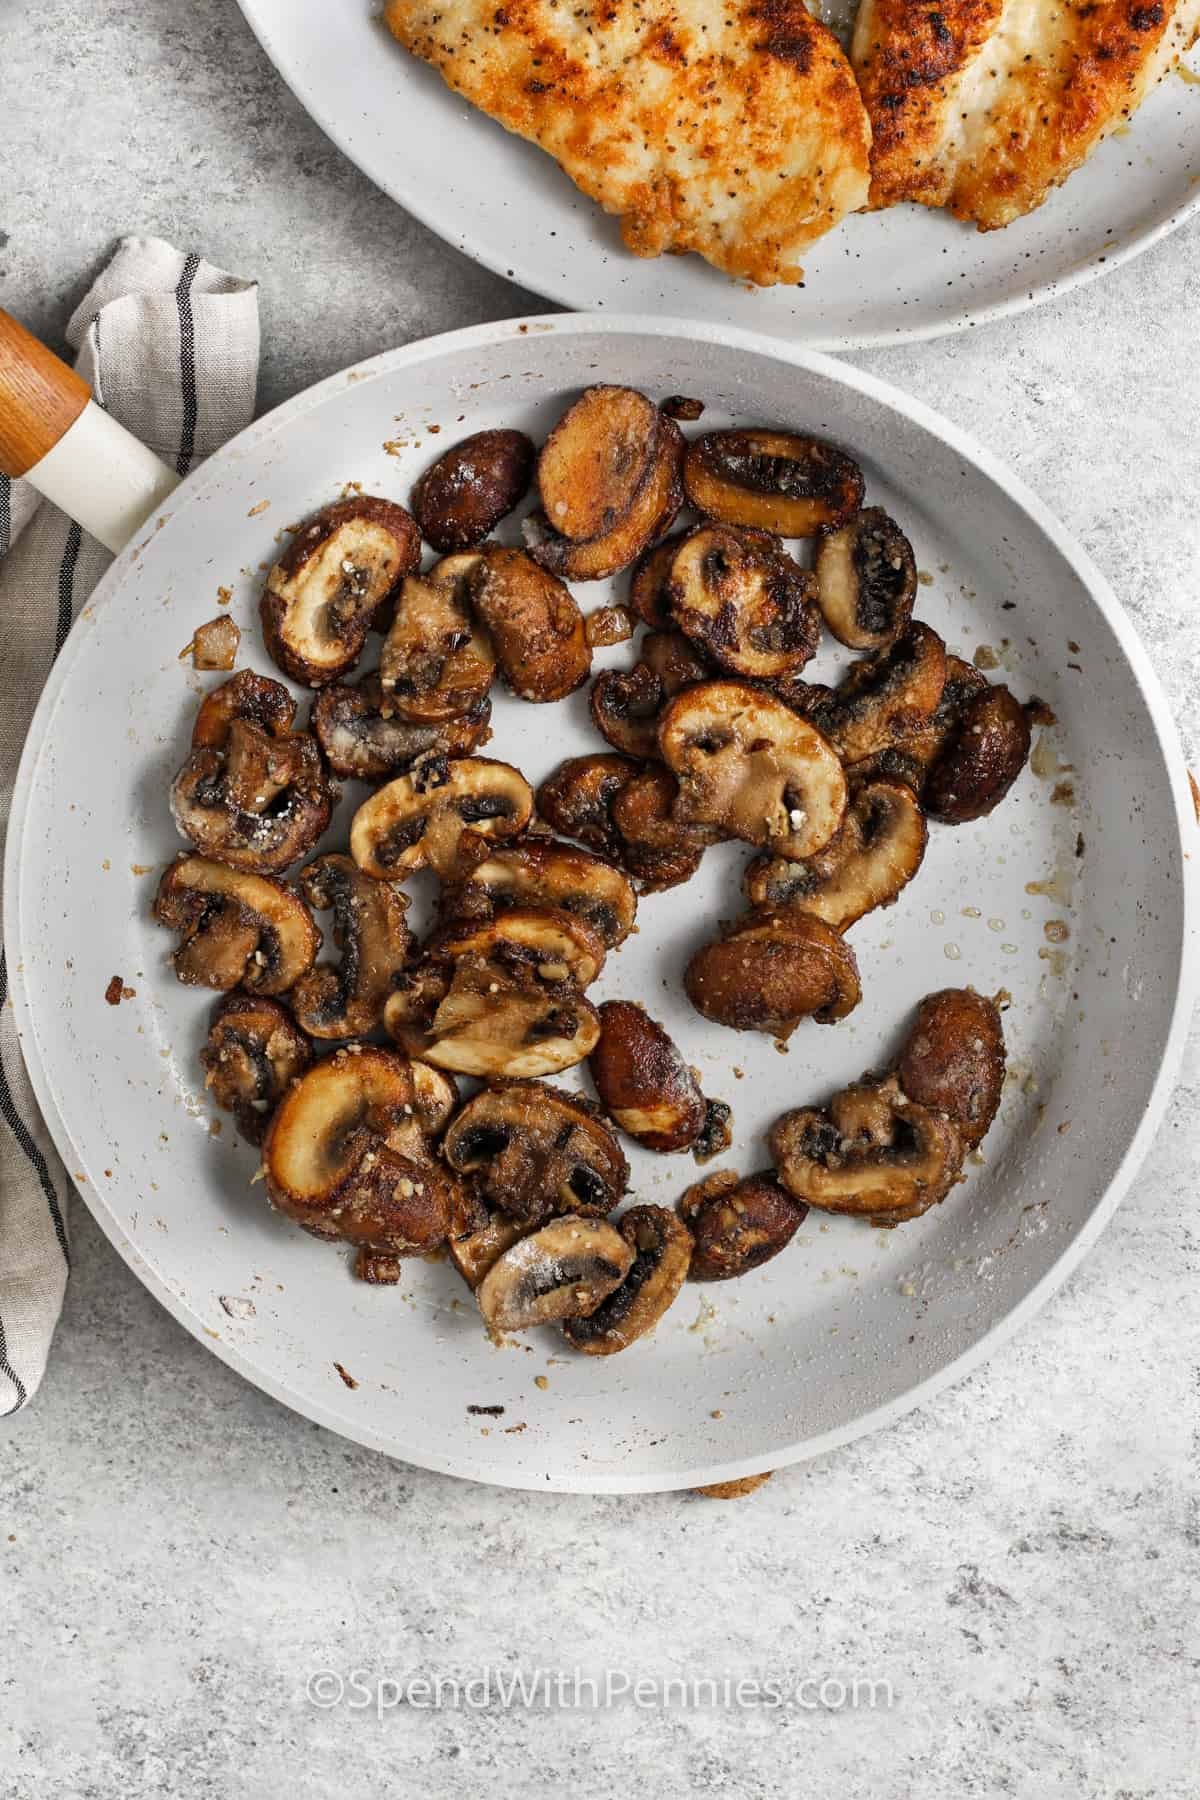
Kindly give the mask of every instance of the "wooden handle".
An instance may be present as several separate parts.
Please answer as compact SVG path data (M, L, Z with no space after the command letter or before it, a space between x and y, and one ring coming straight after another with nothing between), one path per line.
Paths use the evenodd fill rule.
M29 332L14 318L0 307L0 472L13 477L23 476L50 451L80 415L92 396L83 379Z

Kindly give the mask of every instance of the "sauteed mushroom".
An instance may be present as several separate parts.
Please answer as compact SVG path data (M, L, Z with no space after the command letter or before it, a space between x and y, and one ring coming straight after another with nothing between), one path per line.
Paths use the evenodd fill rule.
M575 915L596 931L608 949L621 944L633 928L638 901L628 878L609 863L572 845L532 839L496 850L467 876L460 886L443 890L441 911L444 919L485 918L513 906L557 909Z
M821 618L815 602L816 584L812 576L786 555L779 540L770 534L717 525L702 527L687 536L672 561L666 583L667 603L676 625L720 667L747 679L788 682L796 679L817 650Z
M590 712L598 730L616 750L644 761L658 757L658 719L666 700L689 684L706 679L708 667L681 632L663 631L648 633L642 644L639 661L628 671L611 670L601 673L593 683L590 698Z
M675 1299L686 1278L692 1253L692 1236L679 1218L665 1208L651 1205L632 1206L616 1223L618 1232L634 1252L634 1260L624 1280L586 1316L565 1318L562 1329L571 1346L589 1355L610 1355L621 1351L653 1329Z
M807 1215L808 1206L790 1196L768 1172L742 1177L729 1170L719 1170L690 1187L679 1201L679 1214L695 1239L690 1272L695 1281L731 1280L763 1265L786 1247Z
M817 698L808 715L848 765L893 747L904 750L905 742L933 716L946 681L946 646L935 631L915 620L890 649L856 663L828 698Z
M241 985L258 995L276 995L286 992L313 965L321 937L304 902L294 890L278 880L237 871L208 859L184 853L163 872L153 911L157 921L183 934L172 960L177 978L184 984L229 990Z
M745 894L753 907L777 909L795 907L818 916L839 933L875 908L892 904L920 867L925 851L927 833L924 817L913 791L903 783L877 778L851 785L847 814L837 832L821 850L801 861L788 861L763 853L750 862L744 880Z
M383 692L378 673L372 673L351 684L332 684L320 690L312 704L310 724L330 766L336 775L375 783L404 772L416 759L432 752L448 757L466 757L490 738L491 702L485 697L463 715L435 724L420 724L401 717L393 700Z
M917 586L917 571L912 547L904 533L883 509L875 507L863 510L837 530L822 537L818 545L814 566L820 609L828 628L842 644L862 650L879 651L892 645L910 623Z
M638 487L625 513L607 530L588 540L573 540L561 535L545 512L532 513L524 522L525 537L532 557L545 568L566 579L580 581L605 578L627 567L651 544L669 530L684 499L681 472L683 440L677 425L659 412L652 440L653 454L648 474Z
M667 537L644 552L634 568L629 587L629 601L635 613L652 631L665 632L672 630L674 622L669 607L666 585L675 555L692 528L686 528Z
M587 1317L625 1279L634 1261L635 1251L614 1226L602 1221L571 1215L556 1218L533 1234L523 1237L496 1260L477 1288L476 1297L483 1317L492 1331L517 1331L571 1317Z
M485 699L494 675L496 656L487 634L475 623L467 595L470 576L479 563L478 555L464 554L447 557L426 575L408 575L400 589L394 616L381 650L380 675L381 687L401 716L418 723L439 723L466 715Z
M399 582L419 565L421 532L404 508L384 499L359 495L323 508L299 531L270 573L259 605L266 643L273 660L291 677L314 688L336 679L355 666L369 629L385 625L387 610Z
M634 389L599 384L586 389L554 426L538 458L537 475L543 509L552 528L562 537L576 541L592 540L613 529L626 515L653 470L660 416L652 402Z
M859 1002L861 992L856 961L849 945L822 920L806 913L787 911L749 914L724 936L696 951L687 967L683 981L690 1001L705 1017L737 1030L758 1030L784 1040L805 1017L825 1025L845 1017Z
M1031 736L1028 715L1006 686L990 686L975 695L962 710L957 727L932 764L922 789L922 800L929 814L944 823L957 825L988 815L1003 799L1019 775L1029 755Z
M974 1149L988 1131L998 1109L1005 1077L1006 1053L1001 1016L994 1001L969 989L945 989L923 998L897 1063L897 1080L909 1099L953 1120L968 1149Z
M527 1234L531 1228L504 1213L495 1212L464 1235L451 1237L448 1246L450 1260L469 1287L474 1290L502 1254Z
M889 1226L917 1216L943 1199L960 1174L964 1153L963 1139L953 1121L908 1098L893 1075L882 1079L869 1077L835 1095L825 1109L803 1108L786 1113L771 1130L770 1145L781 1183L796 1197L821 1210L859 1215L878 1225Z
M475 432L446 451L420 478L412 493L412 508L425 538L439 553L463 551L478 545L523 498L532 480L535 454L533 444L524 433L507 428Z
M603 1107L619 1128L648 1149L663 1152L686 1150L701 1136L707 1121L707 1104L694 1074L665 1030L638 1004L621 1000L605 1002L600 1008L601 1035L589 1058L589 1068Z
M967 706L976 695L988 689L986 678L970 664L947 652L946 659L946 677L938 703L931 715L895 742L854 764L854 775L859 780L876 775L905 782L919 794L929 769L956 732ZM818 706L827 704L833 692L826 689L817 702Z
M718 828L679 820L679 785L672 773L662 767L647 767L627 782L611 801L611 817L620 847L620 859L644 891L661 891L688 881L698 868L705 848L727 834Z
M628 1185L629 1166L613 1134L583 1098L534 1082L512 1082L482 1090L460 1110L446 1134L442 1151L451 1168L471 1179L486 1204L528 1226L538 1225L555 1214L567 1212L590 1217L604 1217L614 1209Z
M380 880L398 879L427 865L444 881L460 880L468 864L463 858L481 860L486 853L485 840L511 838L524 830L532 811L532 792L519 771L508 764L484 758L447 759L434 752L416 761L408 773L383 786L358 809L351 824L350 850L359 867Z
M542 784L536 793L539 814L555 831L615 860L620 858L621 840L612 819L612 804L623 788L641 772L641 765L628 756L604 753L568 758Z
M522 550L493 547L480 552L471 580L471 596L476 612L488 630L505 680L520 699L538 703L558 701L579 687L590 674L592 655L582 614L566 586Z
M235 990L218 1001L200 1060L206 1072L205 1085L218 1105L234 1114L239 1133L251 1143L261 1143L273 1111L293 1080L302 1075L312 1061L312 1047L284 1007L272 999Z
M404 966L412 941L405 919L410 897L392 885L362 873L348 855L326 855L308 866L299 876L299 886L308 902L316 911L333 910L333 940L342 953L339 967L321 962L302 977L291 992L290 1003L298 1022L310 1036L320 1039L350 1038L368 1032L381 1022L385 1003L397 974Z
M757 527L788 537L808 537L839 527L860 508L865 485L860 467L842 451L818 439L764 429L712 431L690 443L683 468L687 496L701 513L729 524Z

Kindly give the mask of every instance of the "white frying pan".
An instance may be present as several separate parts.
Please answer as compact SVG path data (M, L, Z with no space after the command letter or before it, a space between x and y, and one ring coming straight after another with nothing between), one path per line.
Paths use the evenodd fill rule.
M273 1395L330 1428L420 1465L506 1485L593 1491L653 1490L709 1482L798 1461L890 1420L973 1366L1049 1297L1111 1217L1148 1144L1178 1067L1192 987L1194 817L1171 719L1148 663L1109 586L1036 499L960 432L874 378L746 333L661 320L567 317L492 324L408 347L331 378L254 425L183 485L103 418L44 352L0 328L0 464L22 469L121 554L73 631L40 703L24 756L8 841L6 915L15 1004L34 1084L61 1152L98 1222L141 1278L203 1343ZM784 1057L765 1039L704 1024L682 1000L678 975L690 950L736 909L741 852L722 846L689 886L643 902L640 932L608 963L599 993L646 999L736 1116L734 1167L760 1168L770 1120L888 1057L918 996L950 983L1009 990L1010 1083L980 1164L940 1209L891 1233L812 1214L785 1255L740 1282L686 1289L653 1338L607 1360L572 1356L550 1332L494 1349L450 1267L412 1265L399 1292L357 1285L341 1252L305 1236L266 1209L252 1152L215 1123L196 1061L211 1002L172 980L168 938L148 918L157 870L177 847L165 797L203 687L177 656L227 586L244 633L242 662L272 673L255 624L257 589L281 528L334 497L346 481L405 500L416 472L460 434L503 424L542 434L574 390L596 379L703 398L706 425L770 422L833 436L864 463L870 495L905 524L926 577L919 610L958 651L999 661L1018 696L1041 695L1059 722L1039 734L1033 765L991 820L933 832L925 868L897 905L852 928L865 989L862 1006L837 1028L801 1026ZM516 761L535 782L565 756L596 745L579 696L554 708L498 700L492 753ZM635 1193L670 1204L695 1173L691 1161L632 1152ZM137 994L114 1011L103 998L114 972ZM608 591L596 583L578 592L589 608ZM351 793L331 834L344 840Z

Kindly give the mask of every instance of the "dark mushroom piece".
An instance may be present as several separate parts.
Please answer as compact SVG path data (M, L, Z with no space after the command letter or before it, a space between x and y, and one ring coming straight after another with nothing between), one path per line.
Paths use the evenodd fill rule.
M608 1001L599 1008L601 1035L589 1058L589 1068L604 1109L618 1127L650 1151L673 1152L689 1149L699 1140L709 1122L709 1107L697 1080L670 1036L641 1006L629 1001Z
M798 677L817 649L821 630L814 578L786 554L779 539L768 533L717 525L704 526L688 535L672 560L666 586L669 611L678 628L720 668L749 680L792 682Z
M658 758L658 720L666 701L687 686L707 678L709 668L682 633L668 630L648 633L641 646L639 661L629 671L612 670L601 673L593 683L589 703L594 724L615 750L644 761Z
M787 537L812 537L819 532L837 529L861 507L865 484L861 470L849 456L832 445L815 438L763 429L712 431L690 443L684 465L684 480L688 498L701 513L728 524L756 527Z
M282 1005L264 996L234 990L218 1001L200 1060L205 1072L205 1086L219 1106L233 1114L240 1134L251 1143L260 1145L274 1109L290 1086L312 1063L312 1046Z
M268 651L284 673L315 688L346 675L359 659L368 630L385 626L392 599L401 580L419 565L421 533L406 509L382 498L357 495L326 507L304 525L269 573L259 607Z
M613 798L611 806L612 823L618 840L620 860L644 892L662 891L686 882L698 870L705 848L727 835L718 828L681 821L678 816L680 789L675 777L663 767L642 768Z
M649 442L652 453L649 468L622 516L599 535L582 541L563 536L547 512L534 512L523 522L528 551L539 564L564 579L581 581L606 578L627 567L671 527L683 501L682 468L683 439L676 424L659 413Z
M912 546L902 530L882 508L864 509L839 529L823 536L818 544L814 567L820 611L828 628L839 641L848 647L875 652L888 648L909 625L916 595L917 571Z
M409 771L378 790L357 811L351 824L350 850L358 866L380 880L394 880L429 865L442 880L454 881L487 855L488 841L513 837L525 829L532 811L532 791L517 769L508 764L484 758L449 759L433 754L418 760Z
M314 697L309 725L335 775L377 783L404 772L419 758L432 753L446 757L466 757L490 739L491 703L486 697L462 715L434 724L417 723L401 717L392 699L384 693L377 671L361 678L357 683L328 685Z
M918 1216L945 1197L960 1175L966 1146L954 1121L906 1097L895 1077L864 1079L835 1095L825 1109L800 1108L783 1115L771 1129L770 1146L780 1180L792 1195L817 1209L863 1217L884 1228Z
M468 596L470 580L480 560L477 554L462 554L445 558L425 575L409 575L401 585L392 622L382 647L379 672L382 689L402 717L418 723L443 723L473 711L485 699L495 674L496 655L489 637L474 618Z
M621 840L612 820L612 804L622 789L641 772L641 764L628 756L600 753L566 759L541 785L537 792L537 811L556 832L616 861L620 858Z
M172 959L177 978L186 985L228 990L241 986L260 996L286 993L313 964L322 938L302 898L291 888L277 880L236 871L208 859L184 853L166 869L160 881L154 906L155 920L183 935Z
M448 1244L448 1255L455 1268L473 1292L500 1256L533 1229L504 1213L495 1212L465 1234L451 1237Z
M1006 1049L1000 1011L993 1000L970 989L946 989L926 996L921 1002L897 1062L896 1075L907 1098L953 1120L968 1149L976 1148L993 1122L1000 1103L1006 1070Z
M446 921L489 918L511 907L549 908L573 914L597 932L607 948L614 948L626 939L636 920L637 897L628 878L608 862L584 850L552 840L528 840L495 850L457 886L443 889L439 916Z
M807 1205L794 1199L768 1172L742 1177L731 1171L717 1171L690 1187L679 1201L679 1213L695 1240L690 1272L692 1280L717 1281L735 1278L761 1266L785 1249L808 1213Z
M554 426L538 458L537 475L542 505L551 527L564 538L580 542L599 538L623 519L653 470L659 418L655 405L636 389L600 384L587 388Z
M593 1356L616 1354L653 1330L674 1301L687 1276L692 1252L691 1234L675 1214L659 1206L641 1205L630 1208L616 1223L618 1231L634 1252L633 1262L623 1281L587 1316L565 1318L562 1328L567 1341L576 1349Z
M516 1331L573 1317L587 1317L626 1278L634 1262L635 1251L618 1230L607 1222L571 1215L553 1219L539 1230L521 1239L495 1261L476 1289L476 1298L483 1318L492 1331Z
M874 909L893 904L922 864L927 838L926 822L914 792L905 784L878 778L852 785L846 815L837 832L820 851L802 861L788 861L764 853L750 861L744 879L744 892L753 907L777 909L796 908L815 915L840 933Z
M945 644L937 632L915 620L890 649L856 663L828 698L817 701L808 715L848 765L892 748L904 749L906 740L916 734L933 715L941 697L947 676Z
M447 450L421 475L412 493L412 508L424 536L438 553L465 551L481 543L502 519L518 505L528 490L533 476L535 457L533 442L522 432L509 429L492 429L472 434Z
M986 816L1001 802L1017 779L1030 753L1031 734L1028 715L1006 686L990 686L974 696L963 709L956 730L932 763L922 789L922 801L931 817L955 826Z
M564 583L520 549L490 547L480 552L470 583L471 600L477 615L488 630L504 680L518 697L537 704L560 700L584 683L591 671L592 653L581 611Z
M172 783L170 802L177 829L201 852L239 870L266 875L278 874L311 849L330 821L336 794L328 779L317 743L309 734L290 730L296 704L280 684L243 670L208 696L199 711L193 730L191 751Z
M936 708L926 719L892 743L853 764L852 773L855 780L865 780L877 776L890 780L903 781L919 794L929 769L954 736L966 709L975 696L987 690L988 682L971 664L947 652L945 681ZM825 689L814 702L817 711L830 702L833 690Z
M736 1030L757 1030L785 1040L804 1018L828 1025L846 1016L859 1002L861 991L856 961L849 944L823 921L806 913L782 911L748 915L724 936L696 951L686 968L683 984L693 1005L705 1017Z
M635 565L629 585L629 603L637 615L652 631L667 632L674 628L666 587L676 552L690 532L689 527L663 539L644 552Z
M315 911L333 911L332 935L342 957L338 966L320 962L300 979L290 994L290 1004L300 1026L315 1039L338 1039L358 1036L378 1027L397 974L403 969L413 940L405 919L410 897L392 885L364 874L347 855L326 855L308 866L299 876L299 887Z
M582 1097L534 1082L513 1082L484 1089L468 1101L448 1128L443 1145L444 1158L455 1171L469 1178L490 1210L502 1212L525 1226L535 1226L564 1211L588 1217L606 1217L618 1203L628 1184L629 1166L611 1130Z

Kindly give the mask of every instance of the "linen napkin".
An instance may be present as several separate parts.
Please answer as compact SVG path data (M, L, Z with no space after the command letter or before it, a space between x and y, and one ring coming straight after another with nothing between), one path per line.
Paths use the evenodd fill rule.
M257 286L154 238L126 237L69 321L65 335L96 401L183 475L253 418L259 350ZM67 1223L68 1178L44 1127L22 1062L4 957L0 950L0 1415L24 1407L40 1385L65 1292L70 1257ZM107 552L24 482L0 477L0 617L5 623L0 667L0 856L3 850L20 752L38 696L76 614L111 561Z

